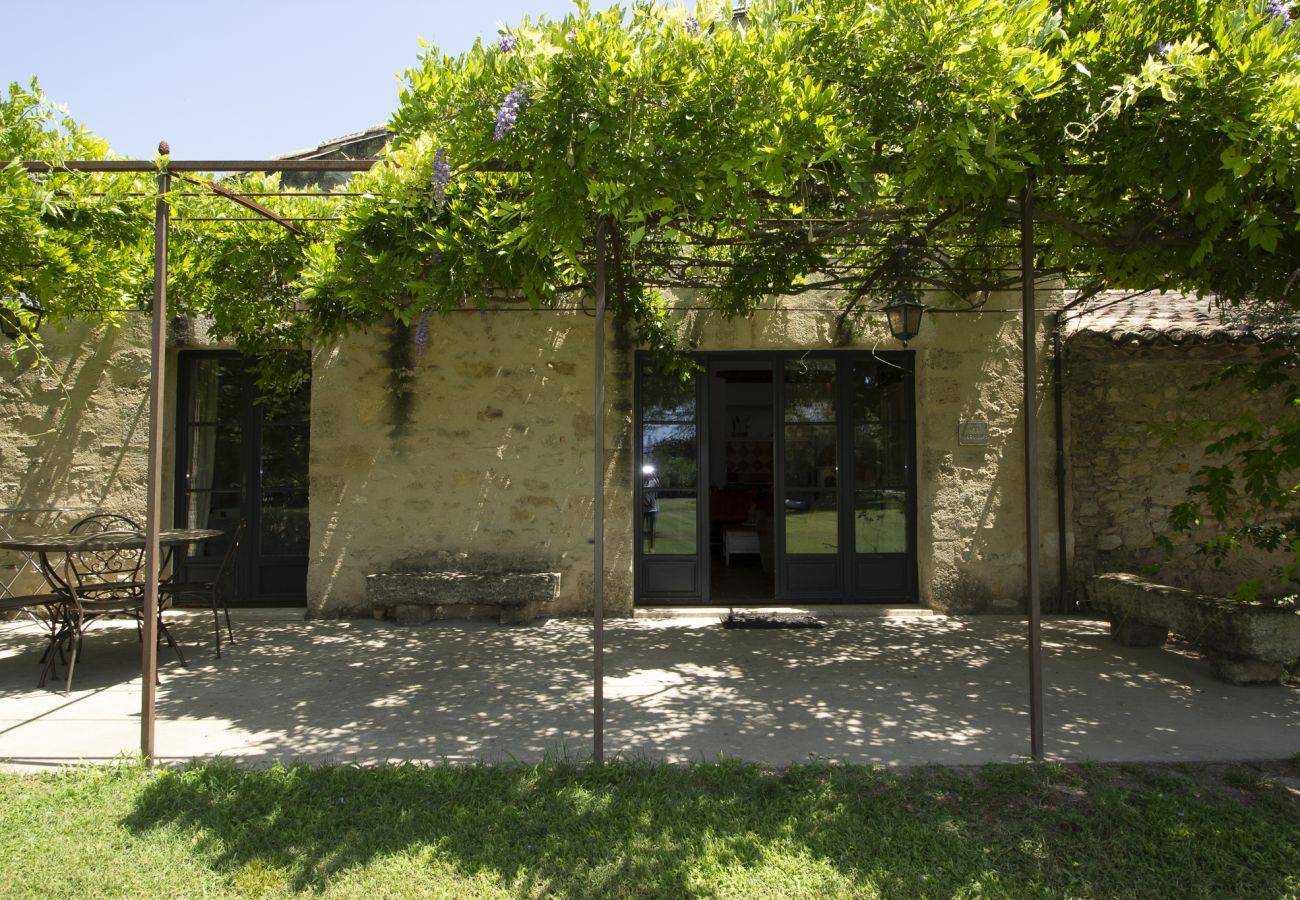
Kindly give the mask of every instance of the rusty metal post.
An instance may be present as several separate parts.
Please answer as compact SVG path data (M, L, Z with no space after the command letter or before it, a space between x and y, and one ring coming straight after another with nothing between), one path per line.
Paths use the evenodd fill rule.
M1023 347L1023 395L1025 435L1026 521L1026 568L1028 616L1031 755L1036 761L1044 759L1044 748L1039 529L1038 448L1037 433L1035 291L1033 210L1035 175L1029 169L1021 204L1022 343Z
M157 175L157 195L155 216L154 291L152 307L152 324L148 477L146 506L145 579L145 600L143 630L142 667L141 751L147 766L154 762L159 563L160 559L162 448L166 307L168 272L168 229L170 213L167 197L172 177L165 169ZM162 144L159 152L166 152Z
M594 526L593 600L594 632L593 713L593 761L600 765L604 759L604 718L603 695L604 660L604 488L605 448L605 327L607 272L606 245L606 221L602 217L597 224L595 238L595 351Z

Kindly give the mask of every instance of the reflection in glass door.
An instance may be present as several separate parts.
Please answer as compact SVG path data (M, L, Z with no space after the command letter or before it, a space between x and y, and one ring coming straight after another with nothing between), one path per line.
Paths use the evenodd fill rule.
M841 545L838 404L837 362L834 358L795 358L784 360L779 396L782 413L780 465L778 469L778 494L783 501L776 541L782 550L782 564L778 566L779 593L784 597L834 599L843 593L843 575L839 552Z
M895 355L854 360L851 364L849 382L852 410L852 482L854 543L851 576L853 594L865 600L916 600L916 567L914 541L914 504L913 395L910 356Z
M308 545L308 505L309 389L307 385L285 404L275 408L258 403L254 376L237 353L189 352L181 354L177 454L176 521L189 527L221 529L226 536L192 548L182 563L186 579L205 580L214 576L238 523L245 523L238 566L238 601L245 604L304 604Z
M640 440L636 463L638 490L636 498L638 529L638 595L649 599L701 600L707 565L701 550L708 543L703 534L700 497L701 452L699 380L694 374L684 380L675 375L662 375L650 366L645 366L640 381Z
M914 419L911 353L823 353L784 358L779 395L781 414L778 484L783 503L780 519L778 572L779 598L831 602L916 602Z
M734 365L770 367L774 407L770 473L774 483L770 540L765 543L764 516L758 515L757 549L761 559L764 546L775 549L775 601L914 603L917 598L913 354L822 351L698 355L703 372L720 371ZM725 454L709 454L708 435L726 433L745 417L729 420L727 404L711 397L705 377L682 380L658 374L641 359L637 412L637 546L635 562L638 601L718 602L708 596L711 552L720 561L729 553L728 532L743 533L726 502L742 479Z

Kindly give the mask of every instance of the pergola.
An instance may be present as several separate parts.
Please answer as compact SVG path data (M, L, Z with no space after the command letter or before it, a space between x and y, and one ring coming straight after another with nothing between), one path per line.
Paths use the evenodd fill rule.
M29 173L80 172L156 174L148 460L145 544L146 586L143 645L140 752L151 765L155 755L158 587L160 554L163 422L168 275L168 243L171 208L168 198L173 177L193 181L204 173L345 173L366 171L376 163L372 159L164 160L161 164L130 160L83 160L58 163L31 160L23 164ZM1039 502L1036 398L1035 253L1035 173L1029 169L1018 200L1019 280L1021 296L1023 385L1026 546L1025 584L1028 601L1028 696L1031 758L1044 758ZM595 415L593 615L594 621L594 663L592 685L593 761L604 761L604 453L605 343L610 257L608 219L595 222L593 291L595 303L594 411ZM253 199L237 194L217 182L203 180L199 186L253 211L260 219L297 231L290 218L281 217ZM1065 166L1062 175L1087 175L1087 166ZM169 152L164 142L159 152Z

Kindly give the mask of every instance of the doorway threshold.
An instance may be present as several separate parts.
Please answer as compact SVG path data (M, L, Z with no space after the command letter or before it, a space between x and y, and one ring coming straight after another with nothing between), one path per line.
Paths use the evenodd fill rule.
M942 615L929 608L918 605L901 604L897 605L879 604L800 604L796 605L744 605L732 607L724 606L664 606L636 607L632 616L637 619L716 618L726 616L732 609L754 614L806 614L828 619L841 618L914 618L932 617Z

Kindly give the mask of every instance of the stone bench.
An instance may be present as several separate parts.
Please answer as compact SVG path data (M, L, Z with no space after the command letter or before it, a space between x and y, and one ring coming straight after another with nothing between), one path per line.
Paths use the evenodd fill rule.
M530 625L547 605L559 596L560 572L501 573L487 574L458 571L371 574L366 579L367 597L373 608L390 613L400 625L417 625L444 618L469 618L496 615L502 625Z
M1162 646L1171 630L1202 650L1210 658L1216 678L1234 684L1276 683L1287 665L1300 657L1300 611L1249 604L1149 582L1135 575L1108 572L1091 578L1086 593L1092 608L1109 616L1112 638L1123 646L1146 647Z

